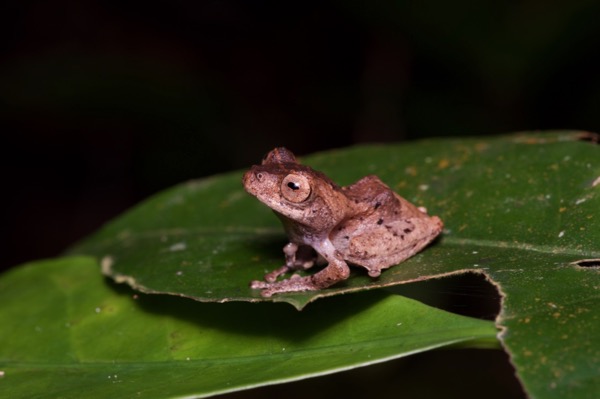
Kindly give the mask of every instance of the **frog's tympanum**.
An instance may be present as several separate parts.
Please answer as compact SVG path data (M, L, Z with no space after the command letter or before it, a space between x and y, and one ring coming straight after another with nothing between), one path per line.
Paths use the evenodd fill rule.
M340 187L323 174L297 162L293 154L285 148L276 148L267 155L260 165L253 166L242 178L246 191L271 208L281 220L290 241L284 248L285 265L265 276L265 281L252 281L251 288L260 289L263 296L270 296L277 293L323 289L348 278L350 272L348 264L358 265L367 269L369 276L378 277L382 270L397 264L416 254L441 232L444 224L437 216L428 216L424 208L418 208L394 192L375 175L366 176L350 186ZM312 275L302 277L296 274L287 279L277 281L278 277L290 271L308 269L316 263L327 263L326 267Z

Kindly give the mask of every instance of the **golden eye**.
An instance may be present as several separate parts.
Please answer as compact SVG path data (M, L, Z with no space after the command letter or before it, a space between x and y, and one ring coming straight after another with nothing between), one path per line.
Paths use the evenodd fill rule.
M283 180L281 186L281 190L283 197L287 200L291 202L298 203L305 201L309 197L311 193L311 189L309 181L305 176L294 174L288 174Z

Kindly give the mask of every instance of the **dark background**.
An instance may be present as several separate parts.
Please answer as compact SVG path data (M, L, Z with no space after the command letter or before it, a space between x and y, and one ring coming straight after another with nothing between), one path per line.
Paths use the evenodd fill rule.
M54 256L107 221L153 193L186 180L256 164L270 148L284 144L299 154L366 142L400 141L437 136L490 135L519 130L570 128L600 131L600 78L600 2L580 0L549 3L537 0L486 2L429 0L368 2L346 1L175 1L156 3L143 1L59 0L52 2L13 1L0 4L0 111L2 191L0 207L1 270L29 260Z
M519 130L561 128L600 130L600 23L600 3L595 1L546 2L388 1L370 4L352 1L285 2L271 1L201 1L141 2L60 0L52 2L5 2L0 7L0 112L2 189L0 267L8 267L27 260L53 256L143 198L179 182L251 165L275 145L284 145L301 154L368 141L395 141L434 136L487 135Z

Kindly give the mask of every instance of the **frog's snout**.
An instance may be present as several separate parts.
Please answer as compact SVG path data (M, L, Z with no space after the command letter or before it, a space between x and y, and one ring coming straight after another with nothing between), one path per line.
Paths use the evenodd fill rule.
M243 176L242 181L244 187L246 191L252 194L251 189L253 185L254 178L254 174L252 170L248 170Z
M265 184L266 177L265 173L255 166L254 166L244 174L242 180L245 190L252 195L256 196L257 194Z

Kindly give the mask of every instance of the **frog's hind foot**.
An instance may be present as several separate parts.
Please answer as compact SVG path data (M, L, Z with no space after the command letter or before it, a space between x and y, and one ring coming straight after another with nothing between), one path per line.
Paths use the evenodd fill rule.
M297 292L314 290L318 290L320 288L315 285L310 276L304 277L297 275L293 275L288 279L276 282L261 281L255 280L250 283L250 287L253 289L261 289L261 296L266 297L271 297L273 294L291 292Z

